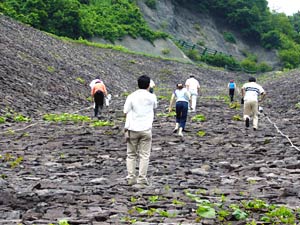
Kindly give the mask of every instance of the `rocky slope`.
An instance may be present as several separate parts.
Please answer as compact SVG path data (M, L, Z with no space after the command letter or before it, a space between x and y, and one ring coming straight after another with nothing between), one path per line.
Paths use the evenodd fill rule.
M32 119L28 123L18 123L11 120L1 124L0 157L0 224L44 224L55 223L59 220L66 219L72 224L117 224L138 222L135 224L228 224L245 224L264 215L264 209L258 210L243 209L242 201L262 200L269 204L283 205L295 210L300 204L300 184L299 129L299 110L294 106L299 102L298 87L300 80L297 70L286 74L270 74L256 77L263 82L269 98L263 105L267 116L261 115L258 132L245 128L243 122L234 120L233 116L242 116L241 109L231 109L224 100L228 80L234 78L239 85L249 78L244 74L236 74L170 61L123 53L108 49L101 49L59 40L44 33L18 23L0 15L0 105L1 115L20 113ZM122 129L124 122L122 111L126 93L136 89L136 78L142 74L148 74L157 84L156 93L160 98L153 130L153 144L149 172L149 177L152 185L143 189L126 185L126 145L123 138ZM185 137L181 139L172 133L174 118L165 115L168 104L167 98L178 81L183 82L192 73L201 83L202 91L197 110L207 118L204 122L192 122L193 115L189 115ZM87 99L89 92L88 82L98 75L103 79L113 97L109 108L105 108L104 119L114 122L114 126L93 127L91 122L46 122L41 117L47 113L76 113L87 116L92 116L91 104ZM221 208L231 213L222 222L220 218L210 219L199 219L197 212L199 199L211 201L218 212ZM236 204L249 214L248 219L239 221L232 215L231 204ZM277 132L276 127L289 137L288 139ZM205 136L198 136L197 131L205 131ZM299 213L295 220L299 224ZM296 146L291 147L289 140Z

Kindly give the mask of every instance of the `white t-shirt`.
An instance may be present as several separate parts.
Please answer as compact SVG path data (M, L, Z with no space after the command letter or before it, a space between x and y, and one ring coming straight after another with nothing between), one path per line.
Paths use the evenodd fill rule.
M125 102L123 112L128 115L126 115L126 117L125 128L132 131L145 131L151 129L154 117L154 109L157 108L157 99L155 94L151 94L148 90L144 89L139 89L128 96Z
M254 82L248 82L243 85L242 89L246 90L245 91L244 101L258 101L258 97L263 93L265 92L263 88L258 84Z
M194 77L190 77L192 78L187 79L185 83L186 86L189 92L193 93L198 94L198 90L200 87L200 83L199 85L198 79L197 81Z
M100 81L98 82L103 82L99 79L95 79L91 81L89 85L92 90L93 86L97 83L96 82Z

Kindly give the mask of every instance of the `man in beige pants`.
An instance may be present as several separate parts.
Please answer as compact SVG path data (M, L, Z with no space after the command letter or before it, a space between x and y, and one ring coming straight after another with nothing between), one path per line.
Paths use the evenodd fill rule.
M244 114L245 126L249 128L250 122L250 116L253 115L253 129L257 131L258 123L258 104L259 96L261 96L261 101L263 101L265 97L266 94L264 90L260 85L256 83L256 78L254 77L249 77L249 82L244 84L242 88L242 94L244 101Z
M128 176L127 174L128 184L132 185L136 183L144 185L148 185L147 174L151 149L152 139L152 125L154 117L154 110L157 106L157 99L155 95L149 92L150 84L150 78L144 75L138 78L138 85L139 89L132 93L128 96L124 105L124 112L126 115L125 131L127 132L127 158L126 160ZM136 166L138 156L139 158L139 170L138 177L136 177Z

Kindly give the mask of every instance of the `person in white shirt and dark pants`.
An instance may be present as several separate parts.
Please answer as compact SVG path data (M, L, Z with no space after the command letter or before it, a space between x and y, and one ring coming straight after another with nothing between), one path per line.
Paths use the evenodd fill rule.
M126 115L125 130L127 133L127 157L126 161L128 176L127 174L128 184L132 185L136 183L146 185L148 185L147 174L151 149L152 141L152 127L154 116L154 109L157 108L157 100L156 95L149 92L150 84L150 78L144 75L138 78L138 85L139 89L132 93L128 96L124 105L124 110L123 110ZM139 167L138 176L136 176L136 165L138 156L139 158Z
M185 83L186 89L190 92L191 96L191 105L190 107L192 112L196 112L196 107L198 94L200 93L200 85L197 79L195 79L194 75L191 75L190 78L187 79Z
M245 121L245 126L249 128L250 122L250 116L253 115L253 128L255 131L258 127L258 102L260 95L261 97L261 101L263 101L265 97L266 94L264 90L260 85L256 83L256 78L254 77L250 77L248 82L243 85L242 90L242 95L244 102L244 115L243 117Z

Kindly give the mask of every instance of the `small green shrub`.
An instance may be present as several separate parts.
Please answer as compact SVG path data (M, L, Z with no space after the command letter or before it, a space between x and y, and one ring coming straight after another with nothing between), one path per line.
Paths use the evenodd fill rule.
M176 116L176 112L173 111L169 113L157 113L156 115L159 117L172 117Z
M6 121L6 118L4 117L0 117L0 124L3 123L7 122Z
M85 82L85 80L83 78L79 77L77 77L76 80L77 81L82 84L86 83Z
M234 115L232 119L235 121L242 121L242 119L240 115Z
M162 52L162 54L166 55L170 53L170 49L166 48L168 49L163 49Z
M16 122L30 122L31 120L31 119L20 114L18 114L14 116L13 120Z
M201 130L197 132L197 135L201 137L205 136L206 134L206 132Z
M191 60L195 61L199 61L201 60L201 56L200 56L198 51L195 49L191 50L189 50L186 54Z
M300 102L299 102L295 104L295 108L298 109L300 109Z
M114 123L109 121L104 121L100 120L98 121L94 121L91 125L92 127L96 127L109 126L114 126Z
M192 117L192 121L195 122L202 122L206 121L206 117L202 114L197 114L199 115L194 115L196 116Z
M230 108L233 109L240 109L241 106L239 102L231 102L229 105Z
M152 9L156 9L156 4L157 4L156 0L146 0L145 3L148 7Z
M43 120L53 122L65 122L69 121L74 122L89 122L91 121L90 117L86 116L79 115L77 114L73 114L63 113L61 114L46 114L43 116Z
M231 32L224 32L223 35L224 40L231 43L236 43L236 40L234 36Z

